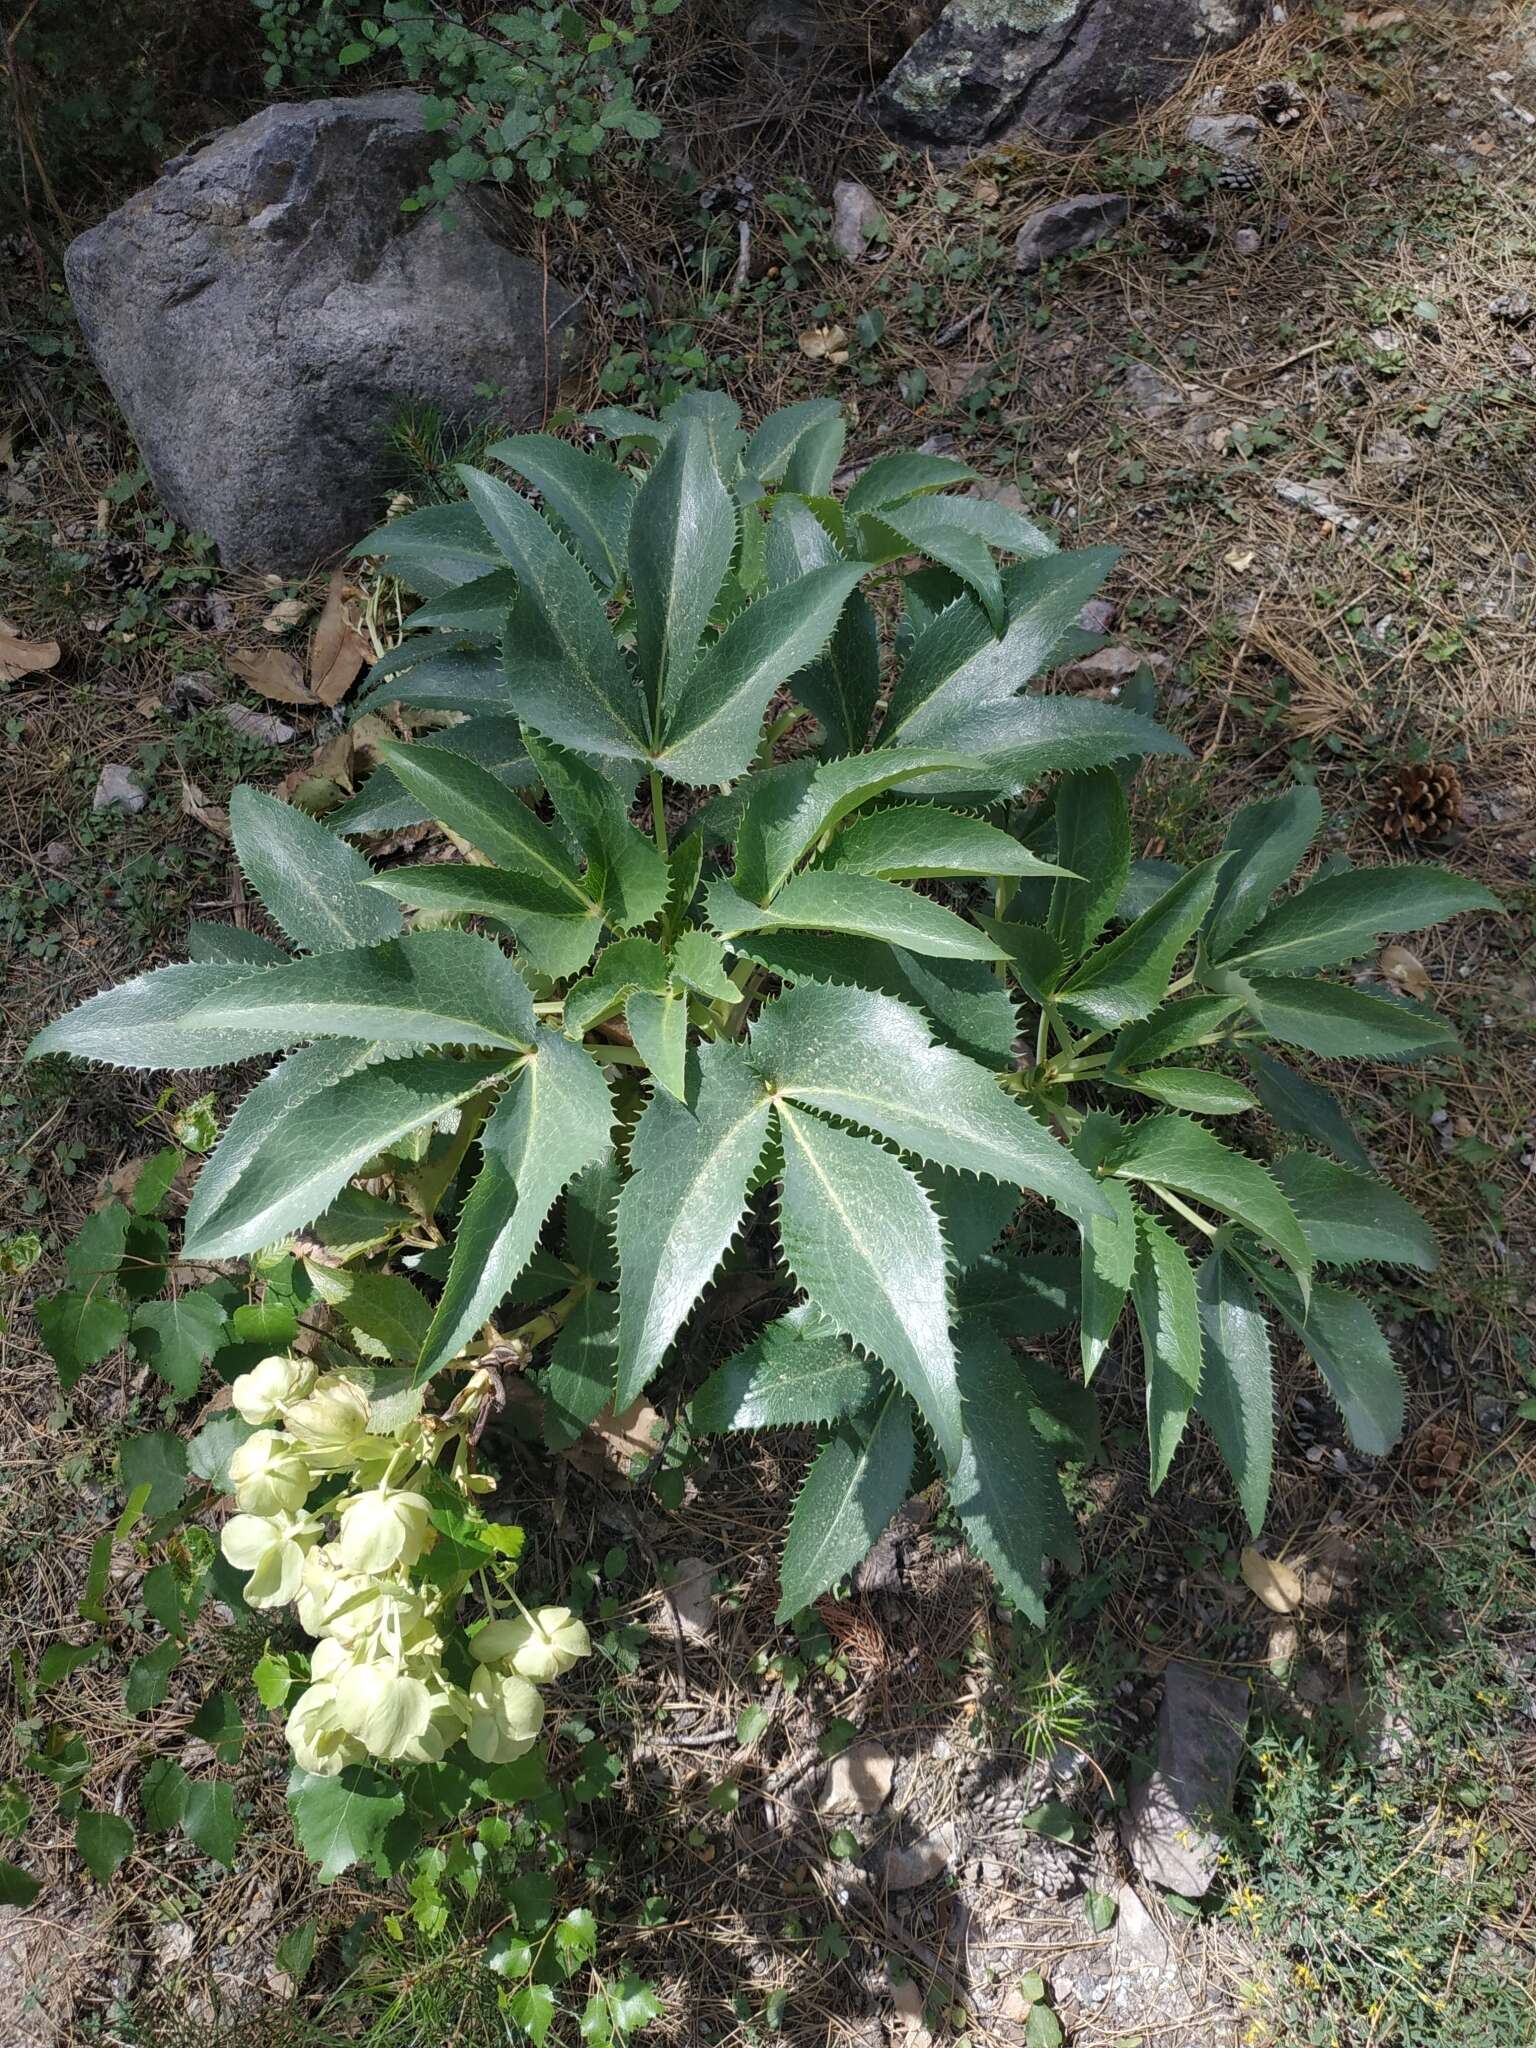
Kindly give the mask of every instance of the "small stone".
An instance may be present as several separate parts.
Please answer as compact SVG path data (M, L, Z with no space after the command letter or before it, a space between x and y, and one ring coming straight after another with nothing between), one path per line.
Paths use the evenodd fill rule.
M1077 194L1054 202L1029 216L1019 230L1015 245L1014 268L1021 274L1030 275L1058 256L1093 245L1126 220L1130 202L1125 194Z
M858 262L865 259L875 238L885 226L885 216L876 198L863 183L855 179L845 178L837 181L833 193L833 219L830 235L832 246L849 262Z
M1080 610L1077 620L1078 628L1087 633L1098 634L1107 631L1112 624L1116 614L1116 606L1112 600L1096 598L1088 601Z
M912 1890L937 1878L945 1871L954 1853L954 1841L949 1829L941 1829L909 1846L890 1848L871 1869L870 1876L889 1893Z
M1232 244L1235 254L1245 259L1251 259L1259 254L1263 245L1263 238L1259 231L1249 227L1244 227L1236 230L1232 238Z
M1187 123L1185 133L1187 141L1223 156L1247 155L1261 133L1261 122L1253 114L1206 114L1196 113Z
M664 1601L671 1620L686 1638L701 1639L713 1632L716 1613L716 1601L712 1586L714 1568L705 1560L689 1557L677 1561L675 1579L664 1591Z
M1486 1434L1497 1436L1504 1432L1508 1405L1499 1399L1483 1398L1474 1403L1474 1417L1478 1428Z
M94 812L115 806L128 814L136 814L144 810L148 793L125 764L107 763L101 770L92 803Z
M1127 367L1122 386L1127 402L1135 412L1148 417L1180 408L1185 404L1184 395L1176 383L1150 364L1135 361Z
M1140 1876L1191 1899L1202 1896L1216 1877L1221 1841L1212 1824L1228 1813L1249 1710L1249 1687L1245 1681L1225 1678L1176 1660L1168 1665L1158 1721L1157 1765L1149 1780L1134 1789L1120 1830L1126 1848Z
M1495 321L1514 326L1523 326L1531 320L1536 307L1530 292L1523 289L1515 289L1495 297L1488 305L1488 315Z
M866 1737L854 1743L833 1760L817 1804L822 1815L855 1814L867 1815L876 1812L890 1796L894 1779L895 1761L878 1741Z

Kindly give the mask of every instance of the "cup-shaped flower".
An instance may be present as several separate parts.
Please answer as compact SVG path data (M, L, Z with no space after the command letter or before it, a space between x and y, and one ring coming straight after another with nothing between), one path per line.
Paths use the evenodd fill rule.
M330 1470L340 1469L351 1463L358 1444L368 1436L369 1402L365 1388L346 1375L334 1374L318 1377L309 1393L286 1408L284 1418L289 1433L303 1445L314 1463Z
M405 1760L415 1762L439 1762L464 1735L470 1720L470 1704L464 1691L439 1676L427 1676L427 1686L431 1704L426 1724L403 1752Z
M337 1551L338 1561L345 1570L371 1575L407 1570L420 1558L433 1536L430 1503L421 1493L378 1487L352 1497L341 1510Z
M312 1516L279 1513L267 1516L239 1513L226 1522L221 1533L221 1549L228 1562L249 1574L244 1595L249 1606L260 1608L280 1607L296 1599L303 1583L306 1555L320 1534L320 1525Z
M245 1421L257 1427L276 1422L284 1405L301 1399L311 1392L317 1371L309 1360L286 1356L272 1356L262 1360L248 1372L237 1377L231 1388L232 1405Z
M344 1728L339 1717L336 1688L331 1682L311 1682L289 1713L284 1731L296 1761L304 1771L316 1776L333 1776L349 1764L359 1762L367 1753L362 1743Z
M234 1451L229 1462L229 1473L236 1498L242 1511L258 1516L295 1512L302 1508L314 1482L310 1465L302 1449L276 1430L259 1430Z
M431 1719L433 1698L424 1679L393 1663L353 1660L334 1679L338 1719L345 1730L361 1742L370 1755L383 1760L399 1760L426 1729Z
M564 1674L591 1651L587 1627L565 1607L542 1607L530 1616L511 1617L490 1623L473 1638L472 1650L482 1664L509 1666L517 1675L536 1683L547 1683Z
M479 1761L495 1765L513 1761L534 1746L543 1716L543 1702L534 1687L522 1678L480 1665L475 1668L468 1691L470 1718L466 1739L469 1748Z

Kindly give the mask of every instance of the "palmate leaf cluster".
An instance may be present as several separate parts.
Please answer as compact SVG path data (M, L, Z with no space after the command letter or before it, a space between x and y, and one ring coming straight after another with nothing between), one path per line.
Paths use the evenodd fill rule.
M1146 712L1026 688L1081 640L1075 620L1112 560L1102 548L1061 552L1021 517L968 493L972 473L942 455L887 453L836 494L844 425L830 402L795 405L747 434L728 400L704 395L651 419L610 409L590 419L595 446L521 435L490 451L506 475L465 468L465 500L405 515L361 544L421 604L371 680L371 697L459 719L402 746L328 825L243 788L230 811L243 871L290 946L199 925L189 961L101 994L44 1033L33 1050L175 1069L282 1055L237 1111L194 1191L185 1251L197 1259L253 1255L317 1229L357 1178L392 1174L411 1216L401 1255L423 1309L409 1358L420 1381L512 1336L539 1351L551 1443L567 1441L606 1404L623 1411L677 1357L710 1360L707 1289L724 1267L766 1262L781 1296L759 1336L696 1390L695 1430L813 1426L824 1439L788 1525L781 1611L791 1616L855 1564L913 1486L940 1477L962 1528L1022 1610L1040 1616L1045 1559L1074 1555L1057 1466L1092 1449L1095 1373L1129 1321L1141 1335L1152 1483L1163 1481L1193 1415L1211 1432L1256 1527L1269 1489L1272 1327L1288 1327L1311 1355L1361 1449L1382 1452L1399 1431L1402 1399L1384 1339L1364 1302L1322 1275L1370 1261L1429 1266L1435 1247L1419 1217L1377 1177L1337 1103L1294 1065L1294 1053L1400 1062L1454 1049L1434 1014L1336 976L1379 939L1492 903L1477 885L1425 865L1331 872L1291 889L1321 824L1316 793L1297 787L1239 812L1218 855L1187 870L1133 859L1125 787L1141 756L1182 749ZM374 868L351 841L436 819L462 858ZM1077 1322L1081 1379L1015 1345ZM1297 1146L1264 1164L1238 1134L1260 1108ZM363 1291L387 1244L371 1239L352 1283Z

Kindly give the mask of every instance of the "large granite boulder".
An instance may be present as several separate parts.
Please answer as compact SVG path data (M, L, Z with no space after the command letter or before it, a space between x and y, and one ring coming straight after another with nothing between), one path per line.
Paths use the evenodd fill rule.
M268 571L305 571L343 550L377 521L387 470L387 419L402 400L430 401L450 423L487 414L512 424L538 424L552 399L575 304L536 264L503 248L481 214L402 212L436 150L416 94L400 91L271 107L167 168L167 174L76 240L66 254L67 281L92 355L125 416L161 498L181 524L210 533L225 562Z
M1172 93L1201 54L1231 47L1258 26L1265 13L1264 0L950 0L939 19L900 59L876 94L876 112L887 127L912 142L973 148L1028 133L1063 143L1094 134Z

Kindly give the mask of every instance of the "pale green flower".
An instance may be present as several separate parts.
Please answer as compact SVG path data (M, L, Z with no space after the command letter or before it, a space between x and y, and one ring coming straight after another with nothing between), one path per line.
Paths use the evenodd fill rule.
M244 1593L248 1604L259 1609L284 1606L297 1598L303 1581L306 1556L319 1534L319 1523L311 1516L284 1514L265 1516L241 1513L226 1522L220 1535L222 1553L235 1568L249 1573Z
M232 1405L245 1421L258 1426L269 1424L277 1420L285 1404L299 1400L310 1393L316 1378L315 1366L308 1360L285 1356L272 1356L262 1360L248 1372L236 1377L231 1389Z
M543 1703L537 1691L526 1680L479 1665L475 1668L469 1689L470 1720L466 1740L471 1751L480 1761L491 1764L509 1763L528 1751L536 1740L543 1717Z
M353 1497L341 1510L339 1536L336 1547L339 1562L345 1570L373 1575L410 1568L427 1548L432 1537L430 1502L421 1494L406 1490L388 1490L382 1487Z
M287 1407L284 1418L289 1433L303 1445L315 1463L326 1469L340 1469L354 1461L354 1453L368 1434L370 1408L366 1389L346 1375L334 1374L317 1378L309 1394Z
M543 1607L531 1615L494 1621L473 1638L473 1651L482 1664L508 1665L520 1676L536 1683L547 1683L562 1675L590 1652L590 1640L585 1626L567 1607Z
M313 1475L303 1451L280 1433L272 1430L259 1430L235 1451L229 1461L230 1479L241 1510L259 1516L295 1512L303 1507L313 1484Z
M333 1776L349 1764L359 1762L368 1754L362 1743L346 1731L339 1718L335 1685L327 1682L311 1683L290 1711L285 1726L286 1739L298 1765L314 1776Z

